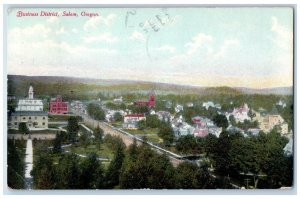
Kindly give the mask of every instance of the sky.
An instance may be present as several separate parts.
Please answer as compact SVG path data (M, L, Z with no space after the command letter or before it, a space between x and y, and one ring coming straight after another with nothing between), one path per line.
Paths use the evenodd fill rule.
M115 79L138 80L198 86L221 86L263 88L293 86L293 10L287 7L231 8L220 8L75 8L71 9L65 8L20 8L8 9L7 14L7 73L17 75L42 76L66 76L105 79ZM24 13L58 12L58 16L17 16L20 11ZM81 16L82 12L98 14L98 16ZM63 16L63 11L77 14L77 16Z

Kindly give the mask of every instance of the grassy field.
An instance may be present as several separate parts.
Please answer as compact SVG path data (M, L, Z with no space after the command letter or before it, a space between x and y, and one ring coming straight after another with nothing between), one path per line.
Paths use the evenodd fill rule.
M66 115L50 115L48 116L49 122L62 121L67 121L68 120L70 116Z
M100 150L96 145L93 144L86 147L85 147L81 145L76 145L76 144L72 146L66 147L65 150L71 151L71 152L83 155L87 155L91 153L96 153L99 157L106 158L110 158L110 160L114 156L112 151L108 148L108 147L105 143L100 146Z
M143 130L135 129L126 129L125 131L132 134L137 135L146 135L150 134L153 135L157 135L158 131L158 128L147 128Z

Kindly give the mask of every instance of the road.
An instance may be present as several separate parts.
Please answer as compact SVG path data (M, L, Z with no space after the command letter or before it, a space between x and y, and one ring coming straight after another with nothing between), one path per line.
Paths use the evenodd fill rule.
M99 126L104 132L104 134L108 134L119 137L123 140L124 144L128 147L133 143L135 139L137 141L137 145L141 145L144 141L143 141L139 138L133 135L121 130L111 126L108 124L104 122L100 122L96 120L95 120L87 115L84 115L79 112L75 110L72 110L75 114L82 117L84 122L88 125L94 127L92 128L96 128ZM171 162L176 167L179 163L183 162L178 155L166 150L159 147L149 142L146 142L152 149L161 154L164 153L168 156Z

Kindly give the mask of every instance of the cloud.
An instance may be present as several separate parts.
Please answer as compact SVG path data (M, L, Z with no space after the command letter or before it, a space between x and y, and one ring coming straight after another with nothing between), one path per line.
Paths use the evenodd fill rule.
M78 33L78 29L74 28L73 27L71 31L74 33Z
M209 47L211 42L213 41L213 40L212 36L203 33L199 33L197 36L193 37L191 42L187 43L185 46L189 48L188 52L187 50L187 54L193 54L199 50L201 48L205 47Z
M99 26L104 25L108 26L112 24L113 20L117 17L116 16L115 14L110 14L106 17L102 16L94 17L90 18L84 25L84 31L88 31L93 30L99 28Z
M145 36L141 33L137 31L134 31L131 35L129 39L132 40L142 41L145 42L146 40Z
M83 37L84 42L87 43L97 42L102 41L110 43L113 43L118 41L118 38L114 36L110 33L108 32L95 36L89 36Z
M35 39L38 37L46 38L51 31L51 29L50 28L40 24L36 24L36 25L28 27L22 28L14 28L9 31L8 38L15 40L21 39L22 40L26 38L27 39Z
M279 23L277 18L273 16L274 17L271 17L272 24L271 27L271 32L272 30L275 34L276 32L276 37L273 41L278 47L287 49L291 49L292 47L293 37L293 33Z
M173 46L167 45L163 45L165 46L162 46L158 48L156 48L157 51L164 52L174 53L176 50L177 49Z

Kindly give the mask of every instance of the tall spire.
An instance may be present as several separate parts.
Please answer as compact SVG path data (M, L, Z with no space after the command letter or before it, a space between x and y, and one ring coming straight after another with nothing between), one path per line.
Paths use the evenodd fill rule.
M33 99L34 97L33 96L34 92L33 91L33 87L31 86L30 85L28 93L28 97L29 99Z

